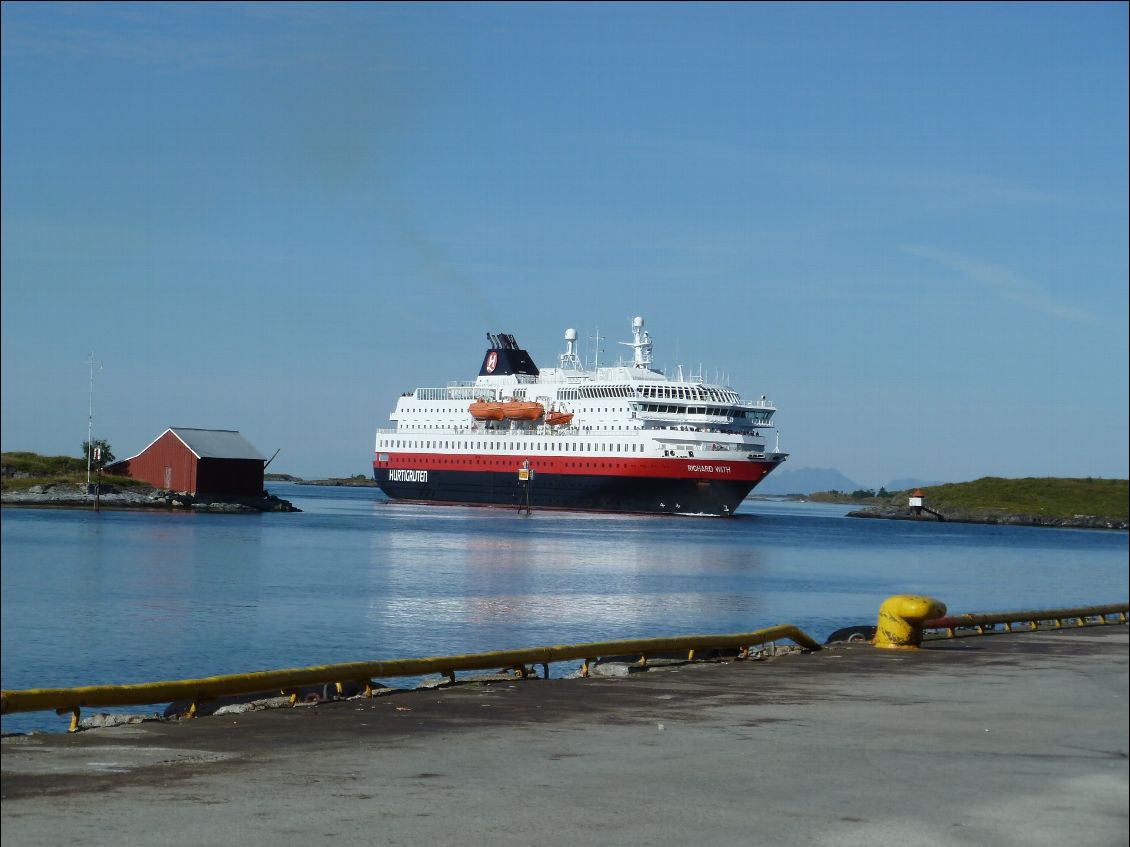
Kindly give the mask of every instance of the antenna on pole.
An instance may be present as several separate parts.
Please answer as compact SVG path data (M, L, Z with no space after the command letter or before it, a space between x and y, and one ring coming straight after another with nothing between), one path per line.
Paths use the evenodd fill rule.
M602 347L601 342L605 339L600 335L599 326L596 326L595 333L592 337L594 344L594 362L593 369L594 371L599 369L599 364L600 354L602 351Z
M89 493L91 481L91 464L94 450L93 437L93 402L94 372L96 364L101 371L102 367L102 363L96 360L93 351L89 355L88 362L90 370L89 389L88 416L87 463L87 473L86 477L87 489Z

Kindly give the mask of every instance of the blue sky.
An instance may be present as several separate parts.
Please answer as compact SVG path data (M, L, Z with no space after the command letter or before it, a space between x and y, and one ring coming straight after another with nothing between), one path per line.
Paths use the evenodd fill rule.
M487 332L512 332L542 366L554 365L566 327L604 336L605 361L615 355L634 315L645 316L659 365L725 373L742 394L773 398L791 467L834 467L866 486L904 477L956 481L984 476L1128 476L1128 4L1012 4L61 4L3 3L2 19L2 449L75 454L87 431L89 352L96 354L95 429L123 457L139 450L169 425L240 429L265 455L281 449L272 469L308 477L369 473L374 436L402 391L475 376Z

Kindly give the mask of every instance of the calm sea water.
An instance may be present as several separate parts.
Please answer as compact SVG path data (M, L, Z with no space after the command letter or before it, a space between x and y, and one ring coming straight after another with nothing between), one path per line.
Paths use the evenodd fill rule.
M535 512L532 518L501 510L405 505L386 502L377 490L273 484L271 491L303 508L303 514L222 515L6 509L2 515L2 688L7 689L153 681L319 664L469 652L617 638L751 630L782 623L794 623L819 640L841 626L873 622L880 602L893 593L922 593L942 599L952 612L995 611L1120 602L1128 597L1127 533L846 519L846 507L748 500L731 520ZM41 713L3 717L3 731L64 730L67 719Z

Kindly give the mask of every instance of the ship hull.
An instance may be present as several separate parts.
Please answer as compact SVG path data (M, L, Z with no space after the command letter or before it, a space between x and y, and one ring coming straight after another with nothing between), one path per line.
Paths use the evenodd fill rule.
M477 505L526 509L556 509L606 512L730 516L756 485L776 464L760 463L738 478L706 478L537 472L532 480L523 481L513 472L427 468L398 469L374 464L374 478L384 493L392 499L436 504Z

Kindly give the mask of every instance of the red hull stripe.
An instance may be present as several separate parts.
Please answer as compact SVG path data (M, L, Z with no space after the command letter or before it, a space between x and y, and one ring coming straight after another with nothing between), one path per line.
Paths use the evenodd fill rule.
M382 452L381 456L389 456L387 461L374 460L374 469L398 469L517 473L528 458L530 470L545 474L677 479L702 479L748 481L758 482L775 467L775 463L766 461L721 461L693 458L636 458L569 456L474 455Z

